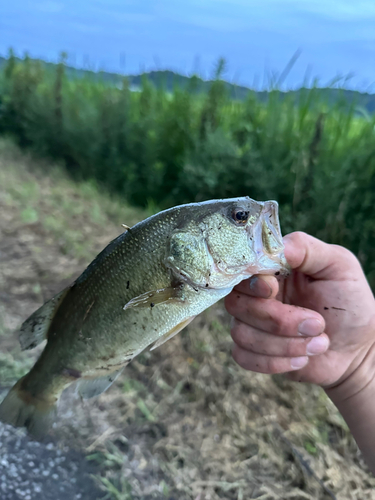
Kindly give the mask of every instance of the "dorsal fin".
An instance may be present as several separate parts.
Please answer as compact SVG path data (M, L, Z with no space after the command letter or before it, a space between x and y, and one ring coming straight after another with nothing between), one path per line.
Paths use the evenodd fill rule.
M48 301L36 311L22 324L19 335L19 339L22 350L32 349L38 345L47 338L48 329L56 312L70 289L70 287L67 287Z

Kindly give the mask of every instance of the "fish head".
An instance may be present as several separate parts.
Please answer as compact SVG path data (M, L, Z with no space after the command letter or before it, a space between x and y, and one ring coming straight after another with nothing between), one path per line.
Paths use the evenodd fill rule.
M233 199L223 200L216 200L200 204L198 214L180 230L172 239L170 248L169 265L186 281L196 288L226 288L233 287L241 281L255 274L267 274L286 275L291 272L284 255L284 247L280 228L278 212L278 205L276 201L259 202L246 197Z

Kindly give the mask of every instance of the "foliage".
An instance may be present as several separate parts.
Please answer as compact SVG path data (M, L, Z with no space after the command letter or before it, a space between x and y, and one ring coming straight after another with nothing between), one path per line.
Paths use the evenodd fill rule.
M316 88L305 89L297 94L287 94L280 98L280 91L272 89L265 100L259 99L255 93L249 93L244 101L232 100L228 93L228 86L222 79L223 61L219 62L215 76L206 93L196 94L193 79L185 86L166 91L162 81L157 88L145 77L139 92L132 91L125 77L117 87L97 77L67 78L64 54L53 69L27 57L19 61L11 52L0 73L0 134L12 134L21 145L63 162L71 175L78 179L94 179L134 205L161 207L213 198L247 195L259 200L276 199L280 204L283 231L304 230L327 241L345 245L360 257L371 283L375 287L375 222L372 216L375 199L375 117L359 111L354 102L347 102L345 91L333 104L326 99L327 94ZM26 218L35 218L39 214L25 213Z
M343 418L320 388L291 382L279 375L250 374L234 363L231 357L230 319L220 303L201 314L179 335L158 349L141 353L126 369L109 391L99 397L84 402L70 390L65 393L59 404L59 416L54 426L54 436L62 450L67 446L87 451L89 460L98 466L98 481L107 500L195 499L230 500L261 498L270 500L291 499L321 500L330 498L374 500L375 480L365 467ZM100 250L122 231L121 222L131 225L150 215L141 209L127 206L120 198L110 196L93 182L72 182L59 166L22 151L9 140L0 139L0 222L1 248L0 283L0 339L3 353L0 357L0 399L14 382L30 368L38 356L42 346L32 351L20 351L17 326L45 301L73 281ZM38 218L33 222L22 213L36 212Z

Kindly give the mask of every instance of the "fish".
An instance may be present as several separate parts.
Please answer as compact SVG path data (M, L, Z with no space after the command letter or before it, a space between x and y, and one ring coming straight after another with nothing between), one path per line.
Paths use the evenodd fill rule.
M234 286L255 274L289 274L289 268L285 256L276 201L258 202L246 196L177 206L160 212L129 228L107 245L75 281L36 310L21 326L19 340L23 350L32 349L47 339L43 352L31 370L14 385L0 405L0 420L16 427L24 427L37 438L46 435L56 417L58 400L65 389L74 382L82 399L97 396L109 388L130 361L149 346L154 349L173 337L189 324L197 315L230 293Z

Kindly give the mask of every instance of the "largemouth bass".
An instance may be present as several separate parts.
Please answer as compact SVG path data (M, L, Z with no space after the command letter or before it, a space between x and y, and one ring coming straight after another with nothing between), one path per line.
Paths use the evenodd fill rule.
M22 349L32 349L46 339L46 346L32 369L14 385L0 406L0 420L15 426L24 426L37 437L44 434L54 416L57 402L63 390L73 383L77 383L78 392L85 398L96 396L106 390L130 361L148 346L158 347L183 329L194 317L226 295L242 280L258 273L288 273L278 216L278 205L275 201L258 202L246 197L232 199L216 200L179 206L159 213L137 224L112 241L94 260L73 284L48 301L25 321L20 330L20 341Z

